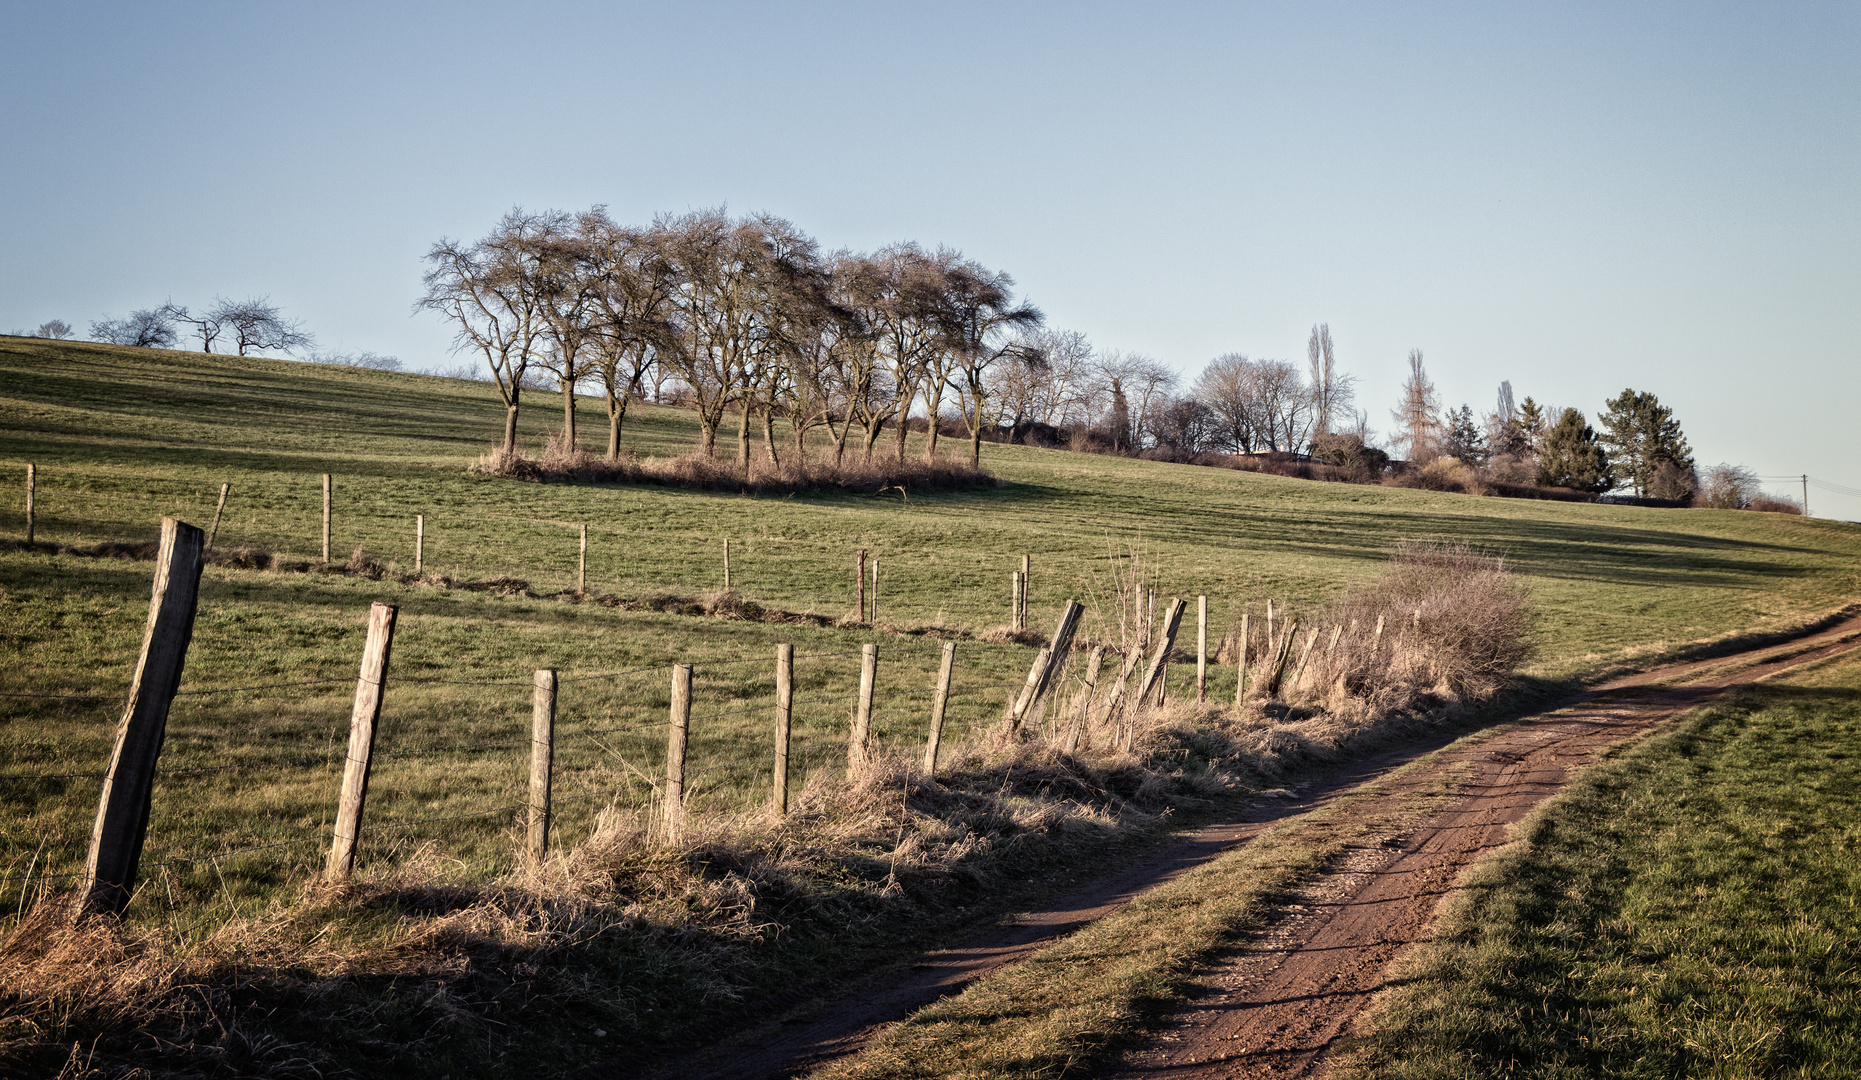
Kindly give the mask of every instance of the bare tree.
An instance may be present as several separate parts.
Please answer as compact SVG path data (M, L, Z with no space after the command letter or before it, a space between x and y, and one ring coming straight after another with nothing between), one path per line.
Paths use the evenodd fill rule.
M541 365L555 377L562 399L561 445L566 452L578 451L576 423L576 387L591 374L598 332L595 317L600 305L595 301L589 249L574 217L562 211L546 211L534 216L517 242L523 247L520 265L532 278L529 289L535 294L541 325Z
M315 338L302 329L301 322L286 319L278 307L263 296L243 301L218 300L207 315L233 335L238 355L244 357L255 351L289 351L312 346Z
M1327 324L1314 325L1308 344L1309 388L1315 412L1311 426L1313 436L1329 434L1337 430L1340 417L1350 416L1355 398L1356 377L1336 370L1333 341Z
M157 310L162 318L173 323L184 323L192 326L201 339L202 352L213 353L213 344L223 330L222 318L216 313L226 305L227 301L216 299L214 307L200 315L193 315L186 306L177 305L170 301Z
M1258 374L1255 364L1245 354L1229 353L1216 358L1208 364L1195 383L1193 394L1209 411L1209 440L1224 450L1234 453L1253 453L1263 437L1257 388Z
M1439 394L1425 372L1422 349L1412 349L1408 355L1409 374L1403 385L1401 403L1391 414L1397 426L1393 441L1404 449L1407 459L1412 463L1423 464L1439 454L1442 432Z
M425 256L430 268L423 278L426 291L415 307L436 312L456 324L455 348L475 348L484 357L506 410L502 447L505 453L515 452L521 393L529 379L533 350L543 325L533 275L526 270L527 234L533 229L533 218L515 209L507 213L488 237L470 246L442 238Z
M41 324L32 336L45 339L56 340L64 340L72 337L74 332L69 324L60 319L51 319Z
M1035 328L1044 323L1044 316L1034 305L1014 300L1012 277L1003 272L991 271L965 260L950 269L945 292L945 332L952 341L957 389L971 439L971 467L980 469L980 444L991 414L987 374L992 366L1006 357L1023 354L1025 347L1013 339L1014 333Z
M128 316L120 319L92 322L90 329L91 339L99 342L136 347L167 348L176 343L177 336L171 319L162 308L132 311Z
M1156 427L1158 405L1177 384L1178 375L1159 361L1141 354L1110 351L1100 356L1095 364L1096 378L1108 403L1107 423L1115 449L1127 452L1142 449L1148 439L1153 438Z
M580 217L576 227L584 248L588 293L595 313L594 332L591 342L592 366L602 384L609 423L606 457L611 461L619 458L621 430L629 403L640 395L664 352L677 348L677 336L669 318L669 298L675 283L670 269L660 254L660 233L616 225L601 206Z

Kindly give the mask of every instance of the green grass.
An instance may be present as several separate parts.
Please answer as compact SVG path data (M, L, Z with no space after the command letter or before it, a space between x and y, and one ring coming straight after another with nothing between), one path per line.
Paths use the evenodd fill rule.
M459 818L521 801L526 767L522 745L411 755L406 752L524 740L531 669L555 666L566 678L645 668L624 678L565 683L560 705L558 848L586 837L600 806L647 807L662 753L668 663L698 660L693 742L694 808L718 816L759 812L764 796L774 644L796 645L801 700L851 695L860 643L881 644L879 738L896 746L921 740L936 643L871 632L721 621L569 604L549 597L574 585L578 524L590 525L589 588L624 594L707 592L721 583L722 539L730 537L737 590L770 607L840 616L852 609L852 551L865 547L880 561L885 620L979 631L1006 623L1009 571L1033 555L1032 617L1041 626L1104 578L1107 552L1139 540L1165 594L1209 594L1216 634L1267 598L1308 614L1374 574L1400 539L1464 541L1507 556L1539 611L1531 678L1551 685L1725 639L1803 624L1855 595L1861 529L1774 515L1525 502L1308 481L989 444L983 461L1008 487L884 500L863 494L766 499L645 487L522 483L470 475L465 467L498 436L503 412L487 386L430 377L230 357L0 337L0 477L0 538L23 532L23 464L38 463L38 540L74 546L152 538L164 514L205 525L222 481L234 486L218 544L317 556L321 472L336 475L335 558L357 547L403 571L411 567L413 515L427 515L427 568L462 580L505 574L528 580L534 597L505 597L317 573L208 569L184 686L189 690L326 679L327 684L178 699L154 801L147 863L296 840L296 846L168 867L178 907L145 888L130 920L196 941L234 911L247 918L294 902L320 863L367 604L381 598L402 605L368 811L370 824L418 823L368 834L361 873L389 877L413 855L457 881L489 881L515 866L518 837L512 813ZM93 773L102 768L145 622L151 563L0 549L0 694L99 694L99 701L0 698L0 775ZM28 893L23 873L58 884L80 870L96 797L95 778L0 780L0 913L16 910ZM956 737L994 718L1033 650L966 640L959 648ZM808 770L836 768L850 705L838 699L798 710L797 788ZM629 420L626 447L653 456L684 452L697 435L688 413L646 406ZM559 421L559 396L531 394L521 432L531 447ZM599 403L584 403L589 442L603 434ZM1218 669L1212 693L1232 694L1232 670ZM201 773L236 761L267 766ZM715 1000L685 1018L717 1016Z
M1851 654L1780 678L1719 705L1585 773L1571 789L1520 826L1515 843L1471 874L1464 893L1444 911L1436 943L1409 962L1400 986L1377 1003L1369 1036L1345 1077L1821 1077L1861 1075L1861 832L1853 813L1861 792L1861 658Z

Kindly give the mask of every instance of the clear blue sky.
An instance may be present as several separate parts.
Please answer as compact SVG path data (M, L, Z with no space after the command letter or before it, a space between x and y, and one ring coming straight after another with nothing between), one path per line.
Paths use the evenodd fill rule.
M439 236L477 237L506 209L607 205L624 220L721 203L788 216L829 246L872 247L900 238L947 244L1012 273L1057 326L1084 331L1100 346L1147 352L1190 374L1221 351L1301 359L1310 325L1326 320L1376 427L1387 429L1407 350L1420 346L1447 401L1489 408L1497 384L1590 414L1624 386L1653 391L1676 410L1700 458L1861 486L1853 408L1861 385L1861 6L1846 4L641 4L32 4L0 1L0 329L29 328L56 316L76 325L163 301L268 294L333 348L385 351L420 369L452 365L445 328L411 312L425 249ZM1861 520L1861 501L1810 491L1817 513Z

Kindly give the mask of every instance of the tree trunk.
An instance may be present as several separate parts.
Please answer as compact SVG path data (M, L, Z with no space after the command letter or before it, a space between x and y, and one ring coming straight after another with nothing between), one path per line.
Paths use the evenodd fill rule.
M574 384L566 379L558 379L563 396L563 422L562 431L564 439L564 452L573 453L577 445Z
M617 396L610 387L607 397L607 408L610 421L607 450L607 460L618 461L620 449L620 436L625 415L630 399L629 393Z
M751 411L751 397L746 394L742 400L739 417L738 445L737 462L747 478L749 465L749 422Z
M519 414L519 404L514 401L507 405L503 437L503 452L508 453L514 453L516 449L517 430Z
M883 418L876 419L864 428L863 435L863 460L868 463L872 460L873 450L883 430Z
M773 410L765 407L761 414L763 442L770 464L779 467L779 459L775 444L773 417Z
M936 458L939 434L939 417L942 392L941 383L938 383L935 389L927 391L927 449L925 457L926 462L934 463Z
M901 465L905 458L908 433L908 422L911 406L916 397L916 390L914 386L901 400L898 416L896 438L896 459Z
M714 458L718 423L715 419L701 415L700 419L701 427L701 436L700 449L703 456L707 458Z

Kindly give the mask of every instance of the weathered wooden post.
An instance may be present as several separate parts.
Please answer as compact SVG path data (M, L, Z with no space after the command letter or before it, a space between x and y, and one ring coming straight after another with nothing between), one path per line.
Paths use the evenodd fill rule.
M1020 574L1019 607L1017 621L1019 628L1025 629L1028 624L1031 607L1031 556L1024 553L1021 560Z
M924 769L927 775L935 775L949 693L952 679L956 642L946 641L943 645L941 662L937 685L933 694L930 723L924 761Z
M865 768L869 760L870 731L877 666L877 644L867 644L862 646L859 694L848 741L848 770L850 775Z
M322 499L322 515L321 540L322 562L328 564L331 560L332 474L326 473L321 475Z
M866 608L865 593L866 588L865 579L866 553L865 549L857 549L855 563L856 606L856 621L864 620Z
M1269 598L1266 602L1265 637L1265 646L1264 653L1269 654L1275 651L1277 640L1275 636L1275 613L1273 601Z
M534 672L533 693L532 753L530 776L530 798L528 828L528 856L533 865L540 865L547 856L549 830L551 818L551 795L553 772L553 732L555 721L558 678L555 669L539 669Z
M578 574L577 593L586 593L586 570L588 546L588 527L584 522L580 527Z
M1320 628L1315 626L1308 633L1298 666L1290 686L1293 691L1302 688L1307 667L1315 650L1315 644L1320 632Z
M1237 668L1237 687L1235 699L1235 707L1240 709L1246 697L1249 654L1249 614L1243 611L1240 632L1240 649Z
M1017 632L1024 629L1023 618L1023 579L1019 570L1011 571L1011 609L1010 628Z
M1343 624L1339 624L1335 628L1329 640L1327 650L1327 656L1334 656L1338 647L1344 628Z
M1373 652L1380 651L1380 644L1385 625L1385 614L1379 614L1373 633L1372 640L1372 648Z
M1183 599L1173 599L1166 611L1163 630L1157 641L1150 661L1143 678L1140 682L1136 700L1141 707L1160 702L1162 685L1168 662L1168 657L1187 605Z
M1208 603L1206 595L1198 595L1198 614L1196 698L1198 704L1202 704L1206 699Z
M197 528L171 518L164 518L143 645L104 780L88 853L81 903L83 911L117 913L128 903L136 882L148 820L156 764L165 736L166 719L183 670L196 610L199 579L204 558L204 534Z
M350 737L332 844L326 866L326 877L332 881L344 881L352 875L370 773L371 759L383 697L383 686L388 668L397 607L377 601L371 605L367 632L350 721Z
M211 526L208 532L205 549L205 553L210 555L214 547L220 522L230 491L230 482L222 482Z
M723 590L727 593L732 590L731 567L731 541L727 536L723 541Z
M793 644L777 644L776 649L776 701L772 803L778 815L785 816L788 808L788 782L793 700Z
M1047 648L1037 658L1010 716L1009 731L1015 731L1027 717L1035 713L1050 690L1070 656L1072 641L1084 607L1077 602L1069 599Z
M684 818L684 792L685 762L689 730L692 682L692 664L675 664L672 669L670 712L663 811L667 842L676 843L681 837Z
M871 561L871 584L870 617L869 622L876 625L879 618L879 561L875 556Z
M424 563L424 514L416 514L415 519L415 537L414 570L416 574L423 573Z
M1074 720L1063 747L1064 752L1068 754L1076 753L1087 722L1102 664L1105 648L1101 645L1094 647L1089 656L1087 667Z
M26 520L25 541L29 546L34 542L36 525L36 463L28 463L26 467Z

